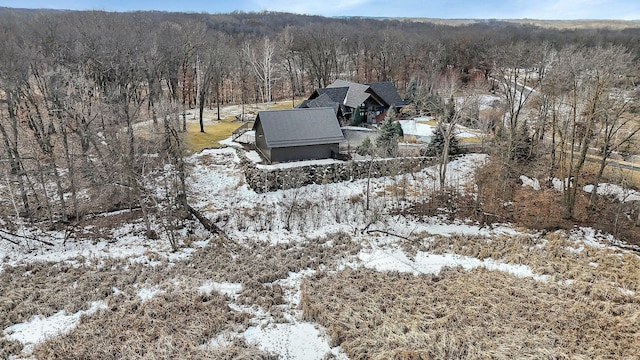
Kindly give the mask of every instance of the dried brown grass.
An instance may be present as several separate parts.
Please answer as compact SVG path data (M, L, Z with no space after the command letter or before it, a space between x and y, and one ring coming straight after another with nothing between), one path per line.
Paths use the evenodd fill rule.
M445 270L439 276L390 273L383 274L367 270L348 270L335 274L320 274L305 281L301 304L306 319L317 321L327 328L334 345L341 345L353 359L510 358L635 358L640 339L640 329L636 325L640 319L640 260L638 256L609 249L581 248L561 232L541 236L531 235L490 237L457 235L428 237L429 241L407 242L404 247L406 252L427 251L435 253L453 253L482 259L489 258L507 263L528 265L538 274L550 276L547 282L518 278L501 272L478 269L469 272L458 269Z
M253 283L265 284L288 277L288 272L295 272L306 269L318 269L321 264L330 267L339 263L344 257L350 254L357 254L361 247L357 242L353 241L349 234L339 232L297 243L284 243L272 245L247 239L242 244L238 243L212 244L202 249L193 255L190 261L190 267L194 268L198 277L204 277L217 281L223 281L238 282L249 285Z
M79 325L70 334L56 338L36 347L34 354L39 358L94 359L116 358L139 359L213 358L207 355L206 343L213 337L224 330L236 330L246 328L249 314L234 312L229 308L223 295L218 294L206 295L176 290L159 294L147 301L132 301L123 296L110 298L107 309L90 316L83 316Z
M432 241L415 244L407 249L411 251L428 251L434 253L444 253L453 252L457 254L482 259L489 258L511 264L520 264L529 266L535 273L549 276L551 282L571 282L574 289L581 289L586 293L595 287L603 287L614 290L608 298L621 301L629 301L628 290L640 296L640 258L634 254L621 252L617 250L597 248L586 246L579 247L574 241L567 238L566 233L556 232L540 236L530 235L510 236L504 235L488 239L480 236L475 237L458 235L449 237L437 236Z
M0 328L27 321L34 315L49 316L63 310L69 315L87 309L92 301L106 301L108 308L91 315L84 315L79 325L71 333L40 344L34 351L36 358L94 359L103 358L149 359L154 358L269 359L269 355L237 339L225 347L200 347L220 333L242 331L247 327L249 315L232 311L228 306L230 299L216 293L209 295L196 294L195 290L205 282L213 281L242 283L243 288L234 301L247 305L257 305L270 312L276 321L281 318L284 291L273 281L289 277L289 271L294 272L309 268L318 269L322 265L334 267L345 254L356 254L361 247L347 234L338 233L297 243L273 245L247 240L242 243L224 243L214 242L192 255L191 261L170 264L152 252L146 255L161 263L153 267L115 259L93 260L75 259L75 263L38 263L16 266L6 266L0 274ZM0 349L0 358L18 355L23 348L19 342L3 340ZM148 301L141 301L137 294L141 288L158 288L161 292Z
M62 263L37 263L13 267L6 267L0 275L0 324L2 328L18 323L28 321L33 315L49 316L61 310L68 314L87 309L91 301L105 300L109 308L90 315L83 315L79 324L71 333L51 339L35 347L33 351L34 358L87 359L122 358L135 359L162 359L189 358L228 359L233 358L270 359L269 355L239 340L225 347L211 347L201 346L221 332L243 331L248 325L249 315L230 310L227 298L217 293L210 295L194 293L195 289L207 279L197 276L197 271L185 264L169 265L164 261L154 267L132 264L125 260L106 260L100 263L92 262L78 267ZM3 340L0 352L0 359L21 353L23 346L19 342ZM162 291L147 301L142 301L137 295L140 288L156 287ZM272 303L277 303L277 287L255 285L270 290ZM174 281L186 277L189 281ZM254 287L250 286L244 292L250 292ZM282 290L280 289L280 302L282 302Z
M148 271L141 265L132 265L114 260L107 260L102 264L92 263L78 266L62 263L35 263L13 267L5 267L0 276L0 327L6 327L16 323L24 322L34 315L49 316L61 310L69 314L74 313L87 308L89 302L103 300L113 294L113 289L128 290L134 291L133 285L150 281L155 277L154 283L160 278L161 274Z
M640 344L639 330L637 324L640 312L638 295L607 299L601 296L615 291L603 283L598 290L584 292L579 285L559 285L554 282L538 282L531 279L520 279L502 272L490 271L480 268L470 271L455 268L446 269L437 276L427 275L419 276L397 273L381 273L367 269L355 270L349 269L333 274L321 273L303 282L302 309L306 320L316 321L325 326L334 346L339 344L352 359L440 359L583 358L635 358Z
M9 359L10 355L14 355L18 354L23 350L23 346L20 342L12 340L8 340L0 337L0 359Z

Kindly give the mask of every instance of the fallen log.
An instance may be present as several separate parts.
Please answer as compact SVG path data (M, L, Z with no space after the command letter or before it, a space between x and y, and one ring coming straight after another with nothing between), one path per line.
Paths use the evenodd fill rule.
M226 234L223 230L210 220L206 217L199 211L195 209L191 206L187 204L187 208L190 214L192 214L206 229L212 233L217 235L223 240L227 240L228 238Z
M24 235L20 235L4 230L0 229L0 235L3 239L13 243L17 245L20 244L16 241L10 239L5 236L10 236L15 238L19 238L36 241L44 244L50 246L56 246L53 243L42 239L40 239L33 237Z
M366 230L366 232L367 234L380 233L391 236L397 237L406 240L411 241L413 240L409 238L404 236L392 233L387 231L381 230Z

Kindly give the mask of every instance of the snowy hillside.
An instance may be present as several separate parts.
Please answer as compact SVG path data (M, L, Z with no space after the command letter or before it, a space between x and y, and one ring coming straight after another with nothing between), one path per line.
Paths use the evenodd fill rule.
M111 229L86 229L87 238L66 239L64 232L39 232L19 224L17 232L52 242L52 247L35 241L19 243L0 242L1 315L0 356L15 359L60 357L67 358L101 358L112 353L124 358L152 356L207 358L269 358L270 354L281 359L460 357L580 356L594 358L604 355L632 358L639 341L634 321L638 316L640 258L609 245L613 238L586 228L542 234L504 224L485 226L463 219L403 215L397 211L431 195L438 183L437 169L370 180L370 209L366 209L367 179L257 194L245 184L236 148L205 150L190 157L189 202L224 230L229 239L220 241L195 222L184 225L179 251L172 252L168 239L146 240L141 220ZM450 163L447 182L461 191L468 191L475 167L483 165L486 155L466 155Z

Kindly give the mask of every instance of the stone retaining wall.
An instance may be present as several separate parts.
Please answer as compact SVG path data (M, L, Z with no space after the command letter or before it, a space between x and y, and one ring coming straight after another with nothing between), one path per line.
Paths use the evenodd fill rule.
M314 165L277 169L261 169L246 157L243 151L238 151L247 184L255 191L259 193L300 187L311 184L326 184L367 178L369 174L372 178L417 172L428 166L434 165L436 161L431 157L394 158L390 159L376 159L372 161L347 161L324 165Z

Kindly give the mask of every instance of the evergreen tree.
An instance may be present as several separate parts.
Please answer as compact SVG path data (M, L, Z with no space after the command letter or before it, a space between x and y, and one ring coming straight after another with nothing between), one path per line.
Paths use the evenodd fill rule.
M371 139L367 136L362 142L359 146L356 147L356 153L362 156L372 155L374 151L373 143L372 143Z
M351 125L356 126L360 126L362 123L362 118L359 106L355 111L352 118Z
M529 129L528 125L526 121L524 121L523 124L519 130L514 136L512 153L511 155L511 159L521 163L525 163L532 159L533 155L531 149L532 142L531 138L529 134Z
M421 151L422 155L427 156L438 156L442 155L444 149L445 143L444 132L441 127L438 127L434 130L432 139L427 148ZM460 153L460 149L457 137L452 133L450 138L449 149L449 155L453 156Z
M395 156L398 152L398 140L403 134L401 124L395 121L396 113L393 107L391 107L379 127L379 133L376 139L376 146L382 156Z

